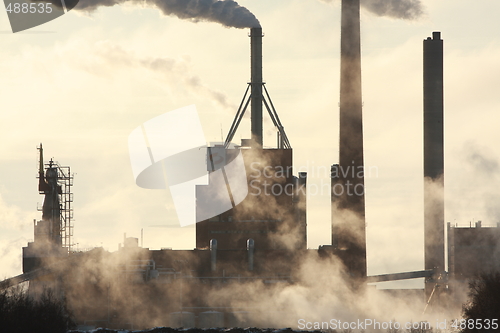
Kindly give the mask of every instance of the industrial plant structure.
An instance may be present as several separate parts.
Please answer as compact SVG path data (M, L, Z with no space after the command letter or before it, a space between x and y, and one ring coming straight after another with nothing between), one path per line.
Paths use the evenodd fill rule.
M468 227L459 227L447 222L447 252L448 258L449 286L452 292L467 285L468 281L477 278L479 274L492 272L499 269L500 247L499 248L500 228L499 224L492 226L483 226L481 221L476 221L473 225L472 221Z
M271 100L262 78L262 28L252 28L250 33L251 43L251 80L224 144L224 148L220 152L227 164L241 152L244 162L250 191L244 200L232 209L196 224L196 248L208 248L226 251L251 251L248 255L253 256L253 251L277 251L276 255L289 256L281 250L305 250L307 246L305 205L307 173L303 172L297 177L293 175L292 149L278 115ZM228 149L250 101L251 105L251 138L242 140L241 145L234 149ZM263 148L263 108L264 104L277 130L278 143L276 148ZM209 181L209 185L197 185L197 203L203 202L203 197L217 196L217 193L204 192L211 187ZM213 160L213 156L209 156L209 162ZM213 151L219 147L212 147ZM247 99L248 89L250 93Z
M207 148L207 169L210 184L196 186L197 209L196 248L192 250L151 250L140 247L136 238L124 237L123 246L113 254L99 248L86 252L73 251L71 246L72 228L72 177L69 167L62 167L54 161L43 163L43 150L40 144L39 191L44 197L41 220L34 224L35 239L23 249L23 274L0 283L3 288L29 279L32 292L47 286L60 290L80 323L112 327L159 325L198 327L267 325L256 321L258 313L269 309L257 309L236 294L213 301L213 293L247 284L260 283L265 286L294 284L299 273L297 263L309 257L345 266L346 279L353 281L354 290L358 290L368 282L386 281L426 277L425 300L429 301L437 290L448 290L448 280L445 264L443 179L444 175L443 96L443 42L438 31L424 42L424 136L425 230L425 270L367 277L366 258L364 171L363 150L363 139L359 0L342 0L340 119L339 161L331 167L331 225L332 243L313 250L307 250L306 173L293 174L293 150L264 82L262 72L262 29L258 27L250 29L251 51L251 79L224 144ZM496 253L498 228L481 228L480 222L475 229L461 229L448 226L448 264L451 279L464 280L486 267L499 267L494 260L485 261L475 266L469 264L479 258L485 246ZM249 188L261 191L251 192L236 206L233 199L235 192L224 166L242 154ZM233 208L207 218L202 206L215 195L210 185L218 177L223 177ZM277 147L265 148L263 140L263 110L268 112L277 132ZM235 146L231 142L249 105L251 112L251 136ZM282 189L278 192L265 193L264 187ZM169 316L144 313L153 309ZM215 155L222 158L222 163L214 161ZM161 318L159 322L152 322L150 317ZM478 236L483 240L479 247Z
M307 250L306 225L306 172L293 176L292 149L273 103L262 79L262 28L252 28L250 33L251 41L251 80L225 144L207 148L208 185L196 185L197 212L196 245L195 250L151 250L139 247L137 239L124 237L123 246L113 254L98 248L85 252L72 252L70 238L71 224L67 214L72 196L67 192L73 177L52 161L44 165L42 145L40 151L39 189L44 196L42 220L35 225L35 240L24 249L23 264L24 272L21 276L5 281L4 285L30 280L30 292L36 293L47 287L59 289L80 323L120 326L140 327L152 324L140 321L147 317L137 312L136 305L122 301L125 288L138 305L146 302L170 316L162 317L158 325L182 326L195 326L194 315L198 318L196 325L204 327L221 326L243 326L250 321L257 325L255 311L250 312L251 305L240 308L234 306L235 297L218 307L223 311L213 312L214 306L209 295L220 288L257 282L271 286L294 283L298 261L317 250ZM235 206L229 171L223 168L240 154L243 158L248 184L252 189L243 201ZM222 170L233 208L204 220L206 205L210 198L222 194L213 192L211 184L219 174ZM262 132L264 106L276 128L278 140L276 148L264 148ZM241 145L230 145L231 141L246 110L251 105L251 138L242 140ZM223 158L223 164L215 159L216 155ZM163 295L155 298L150 295Z

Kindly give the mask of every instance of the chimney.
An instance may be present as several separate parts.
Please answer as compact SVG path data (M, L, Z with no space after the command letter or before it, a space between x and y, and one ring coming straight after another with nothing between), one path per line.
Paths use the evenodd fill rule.
M262 92L263 85L262 68L262 28L251 28L250 32L251 44L251 130L253 147L261 148L263 144L263 117L262 113L263 109Z
M263 106L265 105L266 109L269 113L270 117L279 133L278 138L278 149L291 149L291 146L275 108L268 92L264 85L262 73L262 28L251 28L249 36L251 39L251 80L248 84L247 88L227 136L224 145L228 148L248 107L251 103L251 139L242 139L242 146L262 149L263 145Z
M424 235L425 257L425 269L434 269L437 274L445 270L444 238L444 141L443 112L444 108L443 87L443 41L440 36L440 32L433 32L432 38L428 37L423 43L424 91L424 206ZM430 283L425 283L426 295L429 296L434 286ZM428 277L425 282L433 282Z
M363 140L362 111L361 66L360 29L360 0L342 0L341 37L341 72L340 95L340 113L339 164L332 166L332 244L343 261L352 276L360 278L366 278L366 247L365 224L364 175Z

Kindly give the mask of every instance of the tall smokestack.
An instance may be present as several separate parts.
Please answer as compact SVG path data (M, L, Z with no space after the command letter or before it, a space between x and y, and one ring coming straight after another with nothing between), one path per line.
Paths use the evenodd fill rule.
M437 273L444 271L444 262L445 258L444 251L444 141L443 112L444 108L443 87L443 42L439 32L433 32L432 38L428 37L423 43L424 79L424 219L425 269L435 269ZM426 293L428 297L433 288L432 283L426 283ZM433 282L428 278L425 282Z
M332 245L339 250L339 254L351 275L360 278L366 277L366 247L365 224L364 175L363 140L362 111L361 66L360 29L360 0L342 0L341 37L341 72L340 95L340 112L339 165L332 166Z
M255 147L262 147L263 143L263 120L262 109L263 111L262 90L263 81L262 72L262 28L251 28L250 32L251 44L251 123L252 145Z

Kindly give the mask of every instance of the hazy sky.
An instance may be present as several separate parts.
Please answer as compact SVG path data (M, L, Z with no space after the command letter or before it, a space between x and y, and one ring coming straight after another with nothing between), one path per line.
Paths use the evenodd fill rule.
M0 141L0 279L21 273L21 247L33 238L33 220L42 218L37 209L44 199L37 191L37 145L43 141L46 161L51 157L75 171L74 189L75 229L74 243L81 249L102 245L110 251L116 250L124 235L138 237L144 228L144 247L190 249L195 246L195 228L180 228L169 192L162 190L146 190L135 186L128 154L127 138L133 129L155 116L191 104L197 105L207 142L219 141L227 132L250 77L248 29L226 28L217 23L188 21L164 15L157 9L128 4L100 9L90 14L72 11L50 23L12 35L6 13L0 13ZM445 43L445 170L446 220L464 226L481 219L484 225L496 225L500 220L500 171L497 161L500 155L498 122L500 109L500 20L500 3L495 0L422 0L424 15L413 21L376 16L366 10L362 14L362 52L364 109L365 165L375 171L366 180L368 271L369 275L423 269L422 40L440 30ZM308 227L308 247L330 244L329 166L338 160L338 130L340 15L339 1L299 0L240 0L240 4L252 11L261 22L264 33L264 78L293 148L294 166L309 170ZM275 145L275 132L267 118L265 125L265 145ZM235 142L250 136L247 119L235 137Z

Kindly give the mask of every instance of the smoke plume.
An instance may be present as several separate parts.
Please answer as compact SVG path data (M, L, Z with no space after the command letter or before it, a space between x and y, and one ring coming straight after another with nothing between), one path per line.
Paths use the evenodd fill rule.
M203 83L199 76L192 73L188 59L184 58L180 59L175 59L163 57L140 57L127 50L117 45L107 42L100 42L95 47L94 51L97 57L88 61L91 65L77 65L85 70L98 75L103 72L102 61L104 61L107 69L112 66L117 67L126 67L130 68L137 67L144 68L158 74L163 79L168 81L173 85L183 81L185 87L194 95L205 95L214 103L228 110L234 110L236 107L224 93L213 89L207 85Z
M215 0L143 0L145 1L132 0L131 2L135 4L144 4L154 6L161 10L164 15L175 16L181 19L187 19L196 22L203 21L216 22L228 27L243 28L247 28L260 27L260 23L254 15L247 8L240 6L237 2L230 0L219 1ZM126 0L81 0L75 9L84 11L91 12L102 6L109 7L127 2Z
M378 16L385 16L394 18L399 19L407 19L411 20L419 18L424 12L421 0L361 0L361 6L372 13ZM319 0L326 3L330 3L335 0Z

